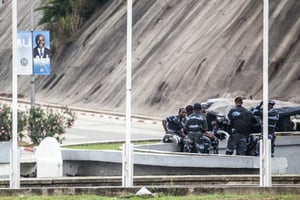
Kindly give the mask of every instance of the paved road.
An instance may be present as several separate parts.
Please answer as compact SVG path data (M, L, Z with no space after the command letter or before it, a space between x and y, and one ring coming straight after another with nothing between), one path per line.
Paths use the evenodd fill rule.
M77 119L73 127L66 130L66 134L64 134L65 140L63 140L62 144L87 143L93 142L110 141L125 141L125 117L119 116L119 114L106 114L94 111L90 111L83 109L73 109L77 115ZM163 129L161 125L161 121L158 119L146 119L145 117L139 116L139 118L133 118L131 123L132 131L131 140L154 139L161 139L163 134ZM30 106L29 102L19 100L19 109L28 110ZM10 103L12 99L0 97L0 103ZM39 103L39 105L51 106L47 104L43 104ZM24 138L24 140L29 139L30 138ZM57 104L52 107L57 107Z
M125 117L120 117L105 115L97 115L97 114L93 116L87 113L83 114L78 114L78 117L73 127L67 130L63 144L69 144L86 142L111 141L116 140L125 141L126 130L125 129ZM163 134L163 129L159 121L144 120L138 119L133 119L131 123L132 130L131 133L131 140L152 139L161 139Z

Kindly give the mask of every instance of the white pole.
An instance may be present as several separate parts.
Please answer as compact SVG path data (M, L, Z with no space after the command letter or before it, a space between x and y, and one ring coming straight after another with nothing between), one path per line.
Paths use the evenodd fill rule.
M12 149L12 157L11 161L12 170L10 176L10 188L16 189L20 188L20 169L19 158L18 147L17 118L17 67L17 63L16 58L17 50L16 46L17 42L17 0L13 0L12 3L12 45L13 43L12 50L12 90L13 95L12 96L12 115L13 120L12 125L13 137L12 135L13 140Z
M263 187L271 187L272 185L271 174L271 170L270 141L268 141L268 95L269 97L268 90L268 76L269 44L269 0L264 0L263 19L263 139L260 152L260 163L261 161L260 170L260 186Z
M133 185L133 152L132 154L133 145L131 145L131 75L132 53L132 0L127 0L127 59L126 80L126 137L125 148L123 148L123 160L122 181L122 186L125 187L129 187Z

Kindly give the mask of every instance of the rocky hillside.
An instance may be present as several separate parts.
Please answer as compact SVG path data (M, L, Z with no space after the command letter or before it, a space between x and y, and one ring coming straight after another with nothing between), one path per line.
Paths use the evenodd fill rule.
M156 116L163 116L170 113L176 113L179 107L196 102L205 101L210 98L231 98L237 95L262 99L263 42L262 38L263 22L263 1L251 0L135 0L133 8L133 54L132 77L132 112L136 114L144 114ZM51 102L102 110L125 111L126 45L126 1L118 0L110 0L105 6L98 10L77 34L74 42L68 44L61 54L52 58L52 72L50 76L37 76L36 81L36 101ZM271 98L291 102L300 103L300 61L299 57L300 47L300 0L275 0L270 2L270 34L269 85ZM7 4L0 9L0 41L1 45L0 52L0 93L11 93L11 5ZM18 19L19 23L19 30L29 30L29 0L18 1L19 7ZM30 76L23 76L18 79L18 92L30 100ZM35 12L35 25L40 14ZM35 8L42 1L35 1Z

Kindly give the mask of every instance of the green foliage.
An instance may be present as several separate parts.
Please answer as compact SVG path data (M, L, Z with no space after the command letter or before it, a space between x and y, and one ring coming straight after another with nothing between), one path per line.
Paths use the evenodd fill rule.
M56 49L60 45L66 44L72 40L74 35L82 26L92 15L97 9L101 5L108 0L63 0L65 1L57 0L48 0L44 5L36 9L43 12L43 17L39 20L39 25L45 24L51 32L52 43L52 49Z
M0 118L0 127L1 135L0 139L1 141L8 140L11 138L12 125L11 116L11 108L6 105L1 105Z
M0 104L0 141L7 141L11 139L12 135L12 111L11 107L6 104ZM27 121L26 112L20 111L18 113L18 133L20 138L22 139L25 127L27 126Z
M27 128L29 135L30 138L34 145L35 144L39 144L44 138L49 137L55 137L60 144L64 138L61 135L65 133L65 129L68 128L72 127L76 118L75 116L69 108L65 107L61 108L61 112L59 113L53 112L53 110L49 109L46 111L44 110L40 107L35 107L30 110L30 113L28 117L28 124Z
M33 144L38 144L46 137L55 137L59 143L64 139L62 135L65 133L66 128L72 127L76 119L76 117L72 111L72 110L65 106L58 109L59 111L55 112L51 109L44 110L44 109L40 107L36 107L32 108L27 112L18 110L18 135L21 141L25 134L28 134ZM0 131L1 129L0 137L0 141L9 141L12 136L12 111L9 105L4 104L0 104Z
M107 143L89 144L75 145L67 146L63 146L66 148L73 149L77 149L94 150L120 150L120 149L124 143L125 142L118 142L114 143ZM155 144L159 143L157 142L159 141L135 141L134 144L135 145Z
M18 135L20 139L21 142L23 140L21 139L25 136L24 133L26 131L25 128L26 128L28 124L28 120L27 113L23 111L18 111L18 116L17 114L18 118L17 116L18 120L18 124L17 122L18 126Z

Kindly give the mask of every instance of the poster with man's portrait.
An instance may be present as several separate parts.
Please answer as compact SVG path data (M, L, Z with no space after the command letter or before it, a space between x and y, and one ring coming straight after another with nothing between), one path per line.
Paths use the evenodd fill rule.
M51 56L50 51L50 35L49 31L33 31L32 40L32 45L33 49L32 53L33 57L33 74L36 75L50 75L50 60Z

